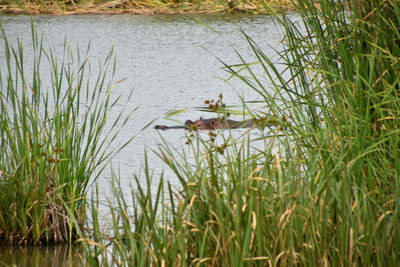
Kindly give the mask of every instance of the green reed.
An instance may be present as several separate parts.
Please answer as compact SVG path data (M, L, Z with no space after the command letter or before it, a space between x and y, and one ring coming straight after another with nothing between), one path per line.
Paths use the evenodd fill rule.
M243 33L258 61L249 63L239 55L240 64L226 66L227 71L261 96L264 109L255 111L267 114L274 123L266 136L262 130L256 141L249 137L238 140L213 132L205 140L195 134L188 139L188 146L179 151L165 143L157 152L173 172L179 182L177 188L170 184L164 174L158 179L159 185L156 193L151 191L154 178L146 159L144 175L146 184L136 176L132 192L132 203L128 203L116 181L114 185L115 204L110 204L113 229L108 240L94 239L102 250L91 254L94 258L103 257L103 265L109 265L214 266L286 266L290 265L313 266L395 266L399 264L400 237L399 130L400 108L399 82L400 72L400 6L398 2L373 0L322 1L317 5L311 0L300 1L296 6L302 17L301 26L283 16L275 18L286 30L285 47L279 55L284 71L271 61L251 38ZM263 140L264 145L254 144Z
M0 238L12 243L35 244L53 242L71 242L78 238L78 234L86 219L86 195L90 186L102 171L110 159L118 150L105 149L115 140L119 130L104 132L109 128L111 123L119 129L124 125L128 117L121 113L109 122L107 120L109 110L118 103L119 99L111 96L112 83L108 82L115 73L115 61L112 48L105 60L99 62L97 77L90 74L93 68L88 61L90 43L83 54L78 50L74 55L69 44L65 40L62 60L59 60L52 49L45 46L43 37L39 37L32 23L32 61L26 59L24 45L20 39L14 46L9 41L5 31L1 27L2 51L5 64L0 73L0 134L1 138L0 149ZM42 70L45 66L49 72L44 79Z

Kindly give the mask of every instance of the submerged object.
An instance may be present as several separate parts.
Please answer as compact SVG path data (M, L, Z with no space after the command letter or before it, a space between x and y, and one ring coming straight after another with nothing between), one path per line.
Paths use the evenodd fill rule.
M187 120L184 125L180 126L157 125L153 128L161 130L176 129L192 129L205 130L226 129L249 128L255 126L256 126L260 123L255 120L251 119L242 121L238 121L227 119L218 118L214 118L206 119L201 118L195 121Z

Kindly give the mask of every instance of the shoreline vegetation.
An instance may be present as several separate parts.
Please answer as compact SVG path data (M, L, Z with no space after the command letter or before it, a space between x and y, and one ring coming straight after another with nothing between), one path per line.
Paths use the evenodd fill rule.
M279 12L284 12L294 10L293 6L289 0L209 0L205 1L191 0L182 1L180 0L145 0L141 1L129 0L92 0L88 1L74 0L68 0L64 1L58 0L4 0L0 2L0 13L23 14L42 14L65 15L90 14L122 14L126 13L137 14L180 14L221 13L232 13L236 12L249 13L268 13L272 10Z
M288 67L283 72L263 53L263 49L242 31L257 62L251 64L239 55L236 64L224 65L231 78L240 79L247 88L259 93L263 108L253 111L243 102L243 108L255 117L267 116L277 123L268 131L260 131L257 140L265 143L255 151L251 149L253 141L250 136L235 141L217 131L211 131L208 137L188 136L187 148L180 150L165 143L157 152L179 180L179 188L173 187L166 176L154 177L145 157L144 184L143 177L135 176L130 203L120 187L118 175L114 175L113 188L116 204L109 207L112 229L106 242L99 229L90 241L97 245L87 247L89 259L95 262L100 258L108 266L349 266L398 266L400 262L400 134L400 28L400 3L396 1L366 0L324 1L317 8L312 0L298 1L297 9L302 17L301 27L284 16L274 18L285 30L284 47L278 62ZM158 191L152 194L154 183L158 183ZM227 114L222 105L219 115L223 116ZM216 135L223 139L222 144L216 142ZM256 71L262 68L263 76ZM95 211L98 204L92 202Z
M7 67L0 75L0 85L7 85L0 92L0 153L0 238L27 245L50 241L77 243L83 248L83 264L97 266L400 266L400 81L400 2L376 0L321 1L317 8L313 0L303 0L295 4L302 19L301 27L286 16L273 17L285 29L284 48L279 53L279 64L287 66L283 72L246 33L242 32L256 61L249 63L239 54L236 64L224 66L231 79L239 79L247 89L259 93L258 110L252 110L244 102L241 110L255 117L267 117L275 122L274 126L254 137L249 135L237 140L213 130L204 138L192 131L180 150L165 142L156 153L172 171L179 185L171 185L165 172L156 177L145 153L143 174L134 175L130 199L118 181L126 178L112 172L113 203L109 202L110 220L106 226L100 225L98 190L87 200L88 183L100 161L106 162L113 156L102 150L106 145L100 134L104 126L107 111L116 101L108 102L112 86L103 72L99 74L99 90L81 95L79 89L91 88L84 72L87 61L78 56L74 65L56 61L52 53L43 49L43 44L32 29L35 50L33 84L28 84L24 75L22 42L12 48L2 30ZM40 60L49 62L52 66L52 92L41 91ZM223 118L231 111L225 109L221 99L207 108ZM111 69L116 70L111 52L106 61ZM90 108L81 110L81 102L91 102ZM48 104L51 98L57 103L53 112ZM253 149L254 141L264 141L263 146ZM86 208L90 209L89 219L81 215ZM66 59L75 59L66 48ZM121 125L130 118L121 115ZM110 136L111 141L117 138L118 132ZM223 144L215 142L218 134ZM157 192L151 191L157 183Z
M110 49L108 56L103 62L98 64L96 75L91 72L94 67L87 59L91 43L81 52L78 47L73 53L65 39L62 53L57 55L45 43L45 39L37 33L32 22L33 65L26 67L23 42L19 40L16 44L9 42L6 33L0 22L0 37L2 41L4 66L0 71L0 205L0 240L11 244L28 245L63 243L71 244L81 236L86 220L87 194L90 187L100 175L118 149L112 150L106 148L114 143L120 129L130 117L130 113L119 114L115 120L108 119L109 109L122 102L120 98L115 99L110 95L114 85L111 81L114 76L116 66L113 49ZM50 70L49 77L43 78L41 72L46 64ZM110 130L105 122L119 125ZM30 76L27 70L33 71Z

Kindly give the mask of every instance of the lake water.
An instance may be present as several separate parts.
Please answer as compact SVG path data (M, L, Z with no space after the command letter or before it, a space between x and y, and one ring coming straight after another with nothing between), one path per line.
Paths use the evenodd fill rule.
M140 172L144 159L144 152L147 148L150 168L154 170L154 182L156 187L158 174L165 170L166 178L175 183L174 176L151 150L157 150L163 138L175 147L181 147L186 139L184 130L172 130L161 132L152 128L156 124L178 124L165 119L165 115L168 111L189 108L186 112L177 115L173 118L181 123L188 119L196 120L201 116L206 117L210 116L199 111L196 107L205 107L204 100L217 99L221 92L226 105L240 105L242 96L247 101L257 100L258 95L239 81L232 79L225 81L229 76L223 69L223 65L219 59L228 64L240 63L236 51L249 62L255 61L250 48L238 29L242 30L255 40L267 56L274 60L278 60L274 49L281 49L280 44L284 32L275 24L270 16L264 15L160 15L148 16L128 15L38 16L32 18L37 30L43 33L47 41L53 45L56 51L62 51L65 36L74 49L78 43L82 50L91 41L91 61L95 64L98 57L104 60L113 44L117 59L117 68L115 81L126 80L116 85L112 93L125 95L133 88L135 89L130 107L139 106L119 136L119 144L137 134L136 138L113 160L112 165L120 174L122 187L130 194L129 186L133 179L133 173ZM31 40L31 17L23 15L0 15L1 20L11 42L16 42L17 37L23 40L26 49L25 56L29 62L29 44ZM100 196L104 199L104 194L110 194L110 168L106 168L99 180ZM141 131L147 125L154 120L153 125ZM293 13L293 20L298 17ZM5 56L1 50L0 57Z

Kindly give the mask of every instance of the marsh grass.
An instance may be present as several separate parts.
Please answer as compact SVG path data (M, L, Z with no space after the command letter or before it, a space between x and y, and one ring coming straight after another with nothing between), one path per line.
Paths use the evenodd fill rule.
M149 14L164 13L168 14L177 13L227 13L238 12L261 13L269 12L270 10L285 11L292 9L293 7L288 0L269 0L271 1L255 0L248 1L242 0L209 0L205 1L191 0L147 0L137 1L129 0L125 1L117 0L109 0L101 1L97 0L81 1L41 0L29 0L25 1L17 0L6 0L1 3L0 8L0 12L17 13L38 14L42 13L53 14L97 14L108 13L112 14L119 13L126 13Z
M317 8L311 0L300 1L296 6L302 17L302 24L297 24L284 17L275 18L286 30L285 49L279 54L285 69L282 73L249 36L243 33L265 74L262 78L253 70L254 62L249 63L239 55L240 64L225 67L229 73L260 94L267 111L276 121L275 135L264 137L265 145L258 148L258 153L250 149L254 141L248 138L239 140L225 139L223 148L216 146L214 133L207 140L194 135L188 144L190 148L177 151L166 143L157 153L171 169L179 183L179 188L174 188L164 174L157 178L159 184L156 194L152 193L154 178L146 163L146 185L137 178L132 191L132 203L127 203L116 178L114 189L117 204L111 205L113 231L107 245L102 245L102 250L91 254L95 258L101 255L109 265L214 266L285 266L289 265L310 266L395 266L399 265L400 237L399 137L400 99L399 91L400 63L400 7L397 1L321 1ZM277 143L277 151L270 144L271 139ZM100 245L105 241L95 239Z
M80 235L86 219L86 195L90 186L102 171L110 159L119 149L106 149L115 139L120 128L124 125L130 114L118 114L113 121L107 121L109 110L119 103L119 98L111 97L112 85L110 81L115 72L115 61L112 48L104 61L99 61L97 77L92 78L90 62L87 61L90 44L82 55L79 50L75 53L65 40L62 61L54 54L53 50L45 46L43 37L39 37L32 23L32 46L33 56L32 65L25 62L24 45L20 39L14 46L9 42L5 30L1 28L2 48L5 64L0 73L0 134L1 138L0 149L0 238L10 243L29 244L72 242ZM50 72L47 80L43 81L44 64ZM111 127L118 130L104 132Z

